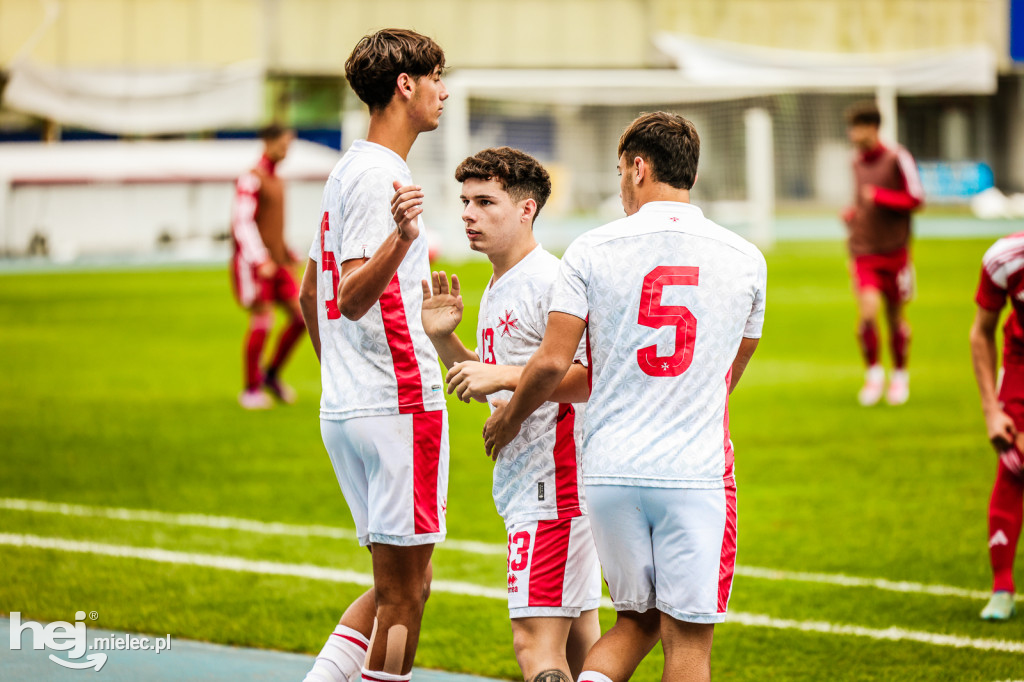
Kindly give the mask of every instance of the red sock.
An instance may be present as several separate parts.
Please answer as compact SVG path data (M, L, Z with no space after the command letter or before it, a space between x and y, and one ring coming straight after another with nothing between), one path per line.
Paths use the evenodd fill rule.
M899 324L896 330L893 331L891 339L891 347L894 365L895 369L905 369L907 362L907 358L911 336L909 324L904 321Z
M862 321L858 331L858 335L862 353L866 363L870 367L876 365L878 361L879 348L878 337L876 326L873 321Z
M1024 479L1015 475L1000 460L989 508L989 551L994 580L993 591L1014 591L1013 568L1015 553L1022 526L1024 494Z
M305 330L305 325L302 318L293 318L291 322L281 334L273 359L267 372L276 375L287 359L296 342L300 339Z
M250 325L246 335L245 348L246 372L246 390L252 390L258 387L262 381L262 375L260 369L260 359L272 318L270 315L253 315L250 320Z

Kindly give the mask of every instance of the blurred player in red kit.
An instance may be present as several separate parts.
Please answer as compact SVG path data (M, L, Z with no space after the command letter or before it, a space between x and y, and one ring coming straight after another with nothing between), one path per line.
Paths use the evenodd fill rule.
M284 241L284 183L276 174L276 166L287 154L294 133L289 130L273 124L260 131L264 146L263 154L256 166L237 180L231 225L234 248L232 263L234 291L239 303L250 311L250 322L245 339L245 390L239 395L239 402L245 409L268 409L273 403L264 388L284 403L292 403L295 399L294 391L280 380L279 372L305 329L298 298L298 284L290 269L299 263ZM269 365L261 371L260 361L267 336L273 323L273 303L281 304L289 316Z
M859 402L866 406L875 405L885 395L888 404L899 405L905 403L909 397L909 376L906 370L911 328L904 317L904 306L912 298L914 277L908 249L911 235L911 213L923 203L923 192L914 160L908 152L898 145L886 146L879 139L880 113L874 102L857 104L847 112L848 136L857 151L853 166L855 181L855 204L844 211L843 218L847 226L850 267L858 304L858 338L867 368L865 382L858 395ZM883 303L889 330L893 369L887 392L884 385L885 373L879 361L878 317Z
M1021 431L1024 426L1024 332L1019 321L1024 308L1024 232L999 239L984 255L980 280L975 299L978 307L970 335L971 352L989 439L999 456L995 483L989 506L989 551L994 580L992 597L981 613L981 617L988 620L1006 620L1015 614L1013 572L1014 558L1024 516L1024 471L1022 465L1021 445L1024 441ZM1012 309L1004 325L1003 371L1001 380L997 380L996 327L1008 298Z

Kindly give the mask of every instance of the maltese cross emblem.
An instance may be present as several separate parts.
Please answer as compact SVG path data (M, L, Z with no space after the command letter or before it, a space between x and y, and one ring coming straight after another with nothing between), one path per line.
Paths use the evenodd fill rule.
M501 330L500 336L511 336L511 330L518 330L517 323L518 320L512 317L512 312L505 310L505 318L499 317L498 325Z

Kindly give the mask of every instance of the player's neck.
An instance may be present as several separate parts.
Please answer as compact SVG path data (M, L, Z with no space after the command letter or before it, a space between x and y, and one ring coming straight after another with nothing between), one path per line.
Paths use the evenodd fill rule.
M525 238L506 251L500 254L488 255L493 267L492 283L496 281L514 267L532 252L537 246L537 242L531 231L529 238Z
M399 110L394 107L389 107L379 113L371 115L367 137L367 141L384 146L398 154L405 161L413 144L418 136L419 132L410 126L404 110Z
M638 192L638 208L648 203L665 201L669 202L690 203L690 190L676 188L665 183L657 182L650 185L641 187Z

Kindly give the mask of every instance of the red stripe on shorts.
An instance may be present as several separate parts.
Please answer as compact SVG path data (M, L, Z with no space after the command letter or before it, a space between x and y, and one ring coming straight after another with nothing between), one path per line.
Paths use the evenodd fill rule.
M534 540L533 555L530 569L528 606L533 607L562 607L565 573L572 520L567 518L558 520L538 521Z
M724 491L726 498L726 518L720 558L718 599L717 604L717 613L726 613L734 572L737 547L737 521L736 490L735 483L730 482L726 484Z
M396 273L379 300L385 332L392 358L397 383L399 412L405 414L423 411L422 381L406 315L398 274Z
M439 411L413 413L414 485L414 533L419 534L440 532L438 492L438 471L443 427L444 411Z
M572 404L558 404L556 431L556 439L553 452L555 468L557 518L570 518L580 515L577 473L577 451L575 439L575 410Z

